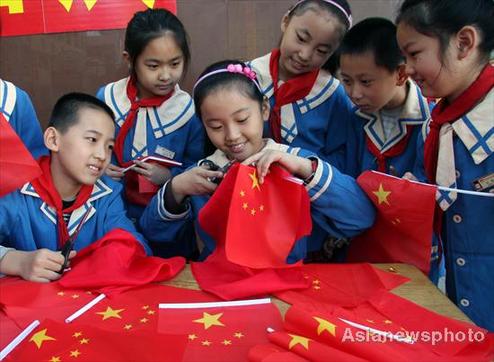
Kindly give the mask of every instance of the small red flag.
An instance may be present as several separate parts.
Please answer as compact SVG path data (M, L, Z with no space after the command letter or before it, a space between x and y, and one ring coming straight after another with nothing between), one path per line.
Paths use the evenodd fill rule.
M249 350L248 359L251 362L306 362L310 361L296 354L286 350L271 343L265 344L260 344L253 347Z
M39 166L14 130L0 112L0 197L5 195L11 192L37 177L41 174L41 170Z
M270 301L258 300L256 304L251 304L255 301L244 301L246 305L227 306L216 303L206 303L199 305L192 304L168 306L164 310L164 306L160 306L159 325L158 331L162 333L179 333L186 334L189 340L183 361L199 361L203 362L212 361L246 361L249 349L255 345L267 342L266 327L280 328L282 324L281 316L278 310ZM233 302L222 302L231 304Z
M286 260L295 242L302 237L309 234L312 228L309 196L303 185L289 180L290 174L279 166L272 166L263 184L259 184L255 167L237 164L231 167L224 179L209 201L201 210L199 214L199 222L204 231L216 240L217 245L224 245L227 259L234 263L253 268L271 268L286 267Z
M409 181L373 171L366 171L358 177L357 182L366 193L377 209L377 214L374 226L362 234L353 239L350 245L347 261L352 262L393 263L405 263L414 265L426 274L429 273L432 242L436 187Z
M53 362L72 361L181 361L187 341L186 336L173 334L163 334L144 332L129 334L124 331L120 332L111 332L87 325L76 325L61 323L50 320L45 320L19 345L11 352L5 361L49 361Z
M153 282L157 282L171 279L185 267L185 259L181 257L175 257L167 259L146 256L144 248L140 243L130 232L120 229L114 229L100 239L81 250L71 262L71 270L67 271L59 281L60 286L67 288L94 290L107 294L116 293L138 286Z
M315 304L322 303L348 307L352 306L356 306L367 300L374 294L383 290L390 290L408 281L409 279L400 275L386 272L379 269L369 264L304 264L302 267L302 273L309 283L310 287L302 290L290 290L276 293L275 295L279 298L290 304L294 304L298 302Z

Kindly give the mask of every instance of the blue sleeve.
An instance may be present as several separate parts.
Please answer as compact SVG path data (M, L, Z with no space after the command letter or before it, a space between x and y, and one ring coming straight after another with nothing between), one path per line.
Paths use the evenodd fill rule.
M43 155L47 155L48 151L45 146L41 126L38 120L34 107L28 94L20 88L16 87L16 91L17 95L15 107L10 118L10 123L33 156L36 159Z
M10 202L9 202L12 198L11 193L0 198L0 245L5 245L9 243L10 235L12 229L15 224L14 219L12 213L19 208L13 207L14 205Z
M363 191L352 177L341 173L338 169L319 159L318 167L312 181L306 186L311 200L312 214L314 220L325 230L332 236L339 237L352 237L357 235L373 225L375 215L375 211L372 204Z
M105 219L104 232L105 234L115 228L120 228L128 231L134 235L144 247L148 255L151 255L152 253L145 239L136 229L136 228L132 222L127 216L123 201L121 195L122 186L116 182L110 182L106 176L105 178L105 183L111 184L113 191L111 195L112 198L109 202L108 209L104 211L106 215Z
M421 134L418 135L416 145L416 158L414 163L413 172L414 176L416 177L418 181L427 183L428 181L425 173L424 162L424 146L425 142L424 135L426 131L427 127L427 122L425 122L423 126Z
M197 116L196 114L189 120L188 124L189 130L187 135L187 139L183 141L186 142L186 147L181 167L172 168L172 175L174 176L184 171L197 163L200 159L204 158L204 146L206 134L202 123Z
M364 138L362 136L361 121L357 115L353 114L349 118L347 125L347 143L346 150L345 167L341 170L346 174L351 176L355 178L359 176L362 171L362 147L366 147L365 146Z
M189 204L187 210L181 214L173 214L166 210L164 200L164 195L168 181L160 189L152 199L145 209L139 220L139 226L145 237L152 242L167 242L169 243L178 241L178 237L187 220L189 220L191 216L191 209Z

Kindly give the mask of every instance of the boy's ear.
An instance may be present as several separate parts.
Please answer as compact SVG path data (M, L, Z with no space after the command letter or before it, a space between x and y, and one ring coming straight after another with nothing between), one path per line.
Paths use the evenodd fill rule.
M458 59L462 59L468 56L478 45L479 39L479 35L477 30L472 26L465 26L461 29L460 29L456 35L456 44L458 51Z
M261 108L261 110L263 121L268 121L270 114L270 106L269 101L267 97L264 97Z
M59 132L53 127L49 127L45 130L44 135L44 143L47 148L52 152L58 152L59 148L60 140L59 141L60 136Z
M405 64L401 64L398 66L397 73L397 85L400 86L404 85L408 78L408 76L406 73L406 66Z

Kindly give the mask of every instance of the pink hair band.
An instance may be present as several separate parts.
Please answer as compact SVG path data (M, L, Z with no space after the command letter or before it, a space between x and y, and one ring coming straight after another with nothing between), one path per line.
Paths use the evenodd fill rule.
M229 64L226 68L218 69L205 74L197 80L193 88L193 92L199 84L205 79L213 75L223 73L231 73L240 74L250 79L256 86L261 93L262 93L260 86L257 81L257 77L255 72L250 67L246 66L245 67L240 64Z
M323 1L334 6L340 10L345 16L349 23L349 27L353 26L352 25L352 15L347 12L341 5L336 2L332 0L321 0ZM290 11L290 12L296 8L299 4L304 2L308 0L299 0L292 8Z

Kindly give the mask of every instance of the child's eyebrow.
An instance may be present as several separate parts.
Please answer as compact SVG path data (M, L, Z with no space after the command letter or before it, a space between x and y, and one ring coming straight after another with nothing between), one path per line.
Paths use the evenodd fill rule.
M243 107L245 108L242 108L238 110L237 110L231 114L234 115L240 113L244 111L246 111L250 108L247 107Z
M413 41L408 42L404 47L403 45L403 50L405 51L416 42Z

